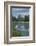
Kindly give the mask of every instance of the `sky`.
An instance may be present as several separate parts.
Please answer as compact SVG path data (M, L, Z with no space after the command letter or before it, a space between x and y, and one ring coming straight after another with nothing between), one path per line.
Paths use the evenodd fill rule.
M12 16L15 16L17 19L18 15L24 16L29 14L29 9L27 8L12 8Z

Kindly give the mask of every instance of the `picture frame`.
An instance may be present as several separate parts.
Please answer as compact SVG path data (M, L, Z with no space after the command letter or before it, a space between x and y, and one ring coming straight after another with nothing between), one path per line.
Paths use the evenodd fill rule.
M32 3L28 2L17 2L7 1L5 2L4 3L4 43L9 44L24 43L34 43L35 41L35 3L30 2Z

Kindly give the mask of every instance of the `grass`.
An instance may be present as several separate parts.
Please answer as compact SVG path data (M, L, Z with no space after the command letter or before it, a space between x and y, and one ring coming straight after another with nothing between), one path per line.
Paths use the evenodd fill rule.
M20 31L22 32L18 31L20 32L15 31L17 32L13 32L13 37L20 36L29 36L29 32L27 31L22 31L24 32Z
M16 28L15 27L18 22L16 23L17 22L13 23L13 37L20 36L28 36L29 34L29 32L27 31L16 31ZM27 23L28 23L28 22L27 21Z

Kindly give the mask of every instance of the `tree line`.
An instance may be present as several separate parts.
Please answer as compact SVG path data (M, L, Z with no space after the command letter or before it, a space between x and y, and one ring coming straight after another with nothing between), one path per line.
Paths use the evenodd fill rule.
M24 19L23 17L20 16L22 15L18 15L18 18L17 18L13 16L12 17L12 21L29 21L29 15L25 15Z

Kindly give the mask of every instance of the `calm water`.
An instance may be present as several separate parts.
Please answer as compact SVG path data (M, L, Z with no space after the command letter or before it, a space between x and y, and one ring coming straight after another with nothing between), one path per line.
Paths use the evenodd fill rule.
M19 31L27 31L29 28L29 23L19 23L21 24L16 24L16 30Z
M16 31L22 32L21 35L21 36L25 36L23 35L28 36L29 34L29 23L22 23L24 22L20 23L16 24L16 25L15 29L16 27Z

